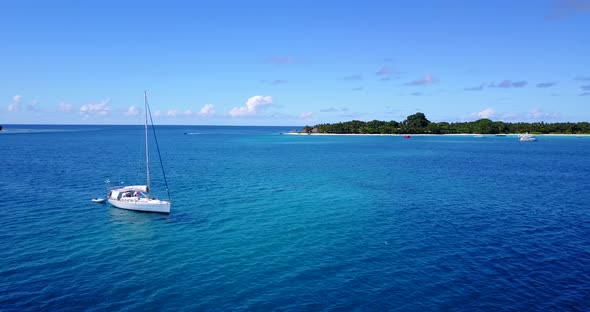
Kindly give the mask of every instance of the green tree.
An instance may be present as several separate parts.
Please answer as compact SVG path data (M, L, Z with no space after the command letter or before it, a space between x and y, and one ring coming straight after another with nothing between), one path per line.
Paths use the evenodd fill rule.
M408 116L402 123L402 131L408 133L424 133L428 132L427 127L430 123L430 122L423 113L419 112Z
M487 134L494 134L498 133L498 131L497 127L492 120L485 118L478 120L474 122L473 127L473 131L474 133Z
M423 113L419 112L418 113L411 115L409 115L403 123L409 127L414 128L425 128L430 122Z

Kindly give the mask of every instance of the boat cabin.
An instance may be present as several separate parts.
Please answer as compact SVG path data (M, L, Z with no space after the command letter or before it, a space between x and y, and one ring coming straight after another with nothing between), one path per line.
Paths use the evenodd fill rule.
M141 198L148 198L147 194L148 188L147 186L126 186L126 187L114 189L109 192L108 197L110 199L122 201L138 200Z

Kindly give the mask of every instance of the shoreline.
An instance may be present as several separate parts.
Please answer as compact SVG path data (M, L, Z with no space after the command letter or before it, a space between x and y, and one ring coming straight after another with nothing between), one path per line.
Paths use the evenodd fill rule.
M305 136L309 135L316 136L401 136L399 137L408 136L455 136L492 137L515 136L523 135L515 133L498 135L494 134L473 134L469 133L447 134L368 134L346 133L296 133L288 132L286 133L279 133L282 135L296 135ZM590 134L532 134L535 136L553 136L576 137L590 137Z

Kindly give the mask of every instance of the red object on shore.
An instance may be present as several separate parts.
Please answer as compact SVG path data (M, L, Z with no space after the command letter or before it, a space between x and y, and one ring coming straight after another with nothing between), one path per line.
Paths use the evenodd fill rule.
M403 136L403 138L408 139L412 137L408 135L404 135L406 136Z

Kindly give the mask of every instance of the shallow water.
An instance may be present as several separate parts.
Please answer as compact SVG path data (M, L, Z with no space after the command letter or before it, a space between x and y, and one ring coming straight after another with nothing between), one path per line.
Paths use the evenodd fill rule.
M443 310L590 310L590 161L590 137L540 137L538 142L523 143L512 137L489 137L483 138L440 136L411 137L292 136L280 135L293 127L235 127L167 126L158 128L158 137L173 202L171 215L130 212L91 202L91 198L105 195L108 178L109 185L145 183L141 126L13 126L13 131L0 136L0 310L251 310ZM152 163L152 189L159 198L167 197L155 157Z

